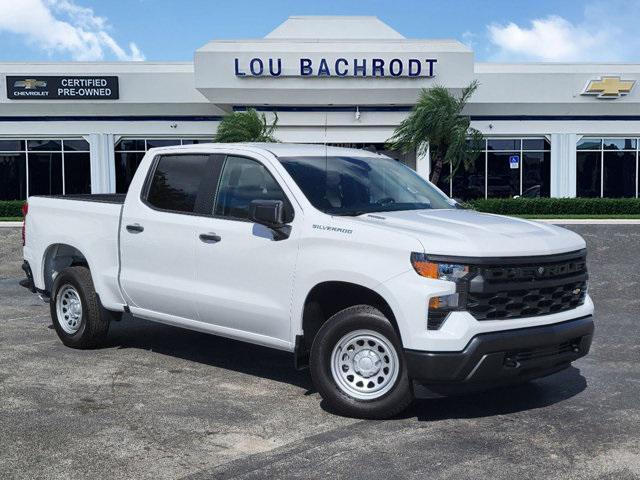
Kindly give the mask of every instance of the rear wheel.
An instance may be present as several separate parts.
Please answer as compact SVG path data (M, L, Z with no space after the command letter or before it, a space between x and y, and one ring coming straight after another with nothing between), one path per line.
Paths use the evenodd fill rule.
M312 377L316 388L330 407L339 413L350 416L362 418L389 418L399 413L409 405L413 398L407 374L400 341L393 327L387 318L376 308L366 305L359 305L342 310L329 319L320 329L314 340L311 352L310 364Z
M65 345L74 348L90 348L98 346L103 343L107 335L112 314L103 308L95 291L90 272L88 268L81 266L74 266L64 269L56 278L53 285L50 305L51 317L58 336Z

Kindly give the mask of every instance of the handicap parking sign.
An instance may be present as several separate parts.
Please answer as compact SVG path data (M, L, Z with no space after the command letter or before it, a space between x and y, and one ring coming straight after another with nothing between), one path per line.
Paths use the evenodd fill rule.
M509 157L510 167L512 169L517 169L519 168L520 156L518 155L513 155Z

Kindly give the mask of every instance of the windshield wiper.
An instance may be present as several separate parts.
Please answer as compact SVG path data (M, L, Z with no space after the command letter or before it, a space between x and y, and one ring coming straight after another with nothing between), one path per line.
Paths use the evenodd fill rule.
M371 213L370 211L366 210L347 210L343 211L335 212L331 212L328 214L335 216L359 216L367 213Z
M325 212L331 215L338 216L358 216L366 214L402 211L423 210L427 210L432 208L431 204L424 203L416 204L411 204L391 203L386 205L376 204L372 204L370 209L364 209L342 210Z

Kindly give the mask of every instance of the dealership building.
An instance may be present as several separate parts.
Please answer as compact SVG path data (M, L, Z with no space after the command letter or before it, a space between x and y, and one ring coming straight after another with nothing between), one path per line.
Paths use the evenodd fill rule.
M455 94L475 79L481 84L464 111L485 138L483 151L472 167L442 179L438 186L455 198L534 196L569 197L637 197L640 126L640 64L475 63L473 50L458 41L408 39L374 17L291 17L264 38L244 40L214 40L196 50L193 62L136 62L0 63L0 200L19 199L38 194L125 192L145 151L155 146L210 142L224 114L252 107L279 121L275 136L281 141L350 146L386 153L428 177L431 166L428 152L420 155L385 150L385 142L410 111L422 89L441 84Z

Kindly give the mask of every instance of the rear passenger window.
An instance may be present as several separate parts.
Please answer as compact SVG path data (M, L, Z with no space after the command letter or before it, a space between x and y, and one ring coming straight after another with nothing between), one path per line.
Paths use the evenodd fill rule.
M285 204L285 212L290 211L290 205L282 189L264 166L258 162L246 158L228 156L223 169L214 210L214 215L239 219L248 219L250 202L254 200L282 200Z
M201 190L201 183L206 182L211 182L211 176L207 173L210 155L166 155L159 158L150 184L147 199L148 203L154 207L160 209L178 212L195 213L198 194Z

